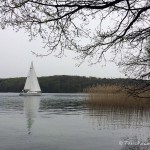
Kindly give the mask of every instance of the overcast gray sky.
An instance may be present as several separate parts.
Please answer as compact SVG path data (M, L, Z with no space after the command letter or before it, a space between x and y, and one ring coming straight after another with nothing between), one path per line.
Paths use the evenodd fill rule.
M43 57L37 57L30 52L33 51L40 53L44 53L43 45L40 39L34 40L30 42L29 43L29 39L28 34L22 31L17 32L17 33L10 28L9 29L1 30L0 28L0 78L17 77L23 77L27 76L31 61L33 61L37 76L42 76L63 75L72 75L85 76L89 77L90 76L104 78L113 78L124 77L124 75L120 73L117 67L114 63L107 63L105 67L102 66L102 64L98 64L91 66L87 63L82 64L79 68L75 65L79 62L73 59L75 55L75 54L71 52L67 52L66 56L62 58L58 58L53 55L53 54L49 56Z

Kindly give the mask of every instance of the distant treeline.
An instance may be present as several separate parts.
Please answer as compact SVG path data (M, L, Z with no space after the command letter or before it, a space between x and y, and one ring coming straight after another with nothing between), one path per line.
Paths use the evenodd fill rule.
M38 78L41 89L43 93L68 93L83 92L83 88L84 89L91 86L96 86L97 84L104 85L132 85L141 84L145 81L142 80L126 79L119 78L115 79L97 78L95 77L87 77L75 76L59 75L61 76L56 76L40 77ZM23 89L25 82L26 78L22 77L20 78L16 78L0 79L0 92L19 92Z

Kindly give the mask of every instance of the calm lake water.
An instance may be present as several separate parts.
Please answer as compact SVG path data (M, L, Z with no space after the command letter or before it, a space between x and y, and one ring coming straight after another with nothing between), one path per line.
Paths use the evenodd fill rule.
M85 105L86 94L44 94L40 97L19 97L17 93L1 93L0 96L0 150L148 150L150 147L150 110L142 108L127 109L121 108L101 108L103 107L95 108L89 107Z

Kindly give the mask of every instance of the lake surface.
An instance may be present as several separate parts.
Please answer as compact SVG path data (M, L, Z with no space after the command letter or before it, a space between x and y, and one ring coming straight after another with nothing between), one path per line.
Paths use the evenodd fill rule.
M19 97L17 93L0 93L0 150L148 150L150 147L150 109L138 108L131 109L129 108L102 108L104 107L94 108L90 107L85 104L86 94L44 94L40 97Z

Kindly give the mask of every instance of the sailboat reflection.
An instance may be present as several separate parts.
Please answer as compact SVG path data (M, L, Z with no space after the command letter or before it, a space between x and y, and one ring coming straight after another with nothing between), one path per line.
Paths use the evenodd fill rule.
M36 96L30 96L28 97L24 97L24 110L27 120L27 125L28 133L30 136L32 127L35 117L36 119L37 114L40 104L40 97Z

